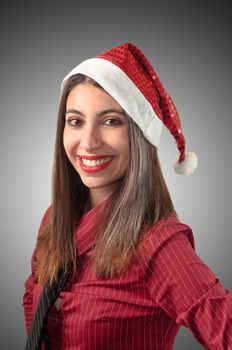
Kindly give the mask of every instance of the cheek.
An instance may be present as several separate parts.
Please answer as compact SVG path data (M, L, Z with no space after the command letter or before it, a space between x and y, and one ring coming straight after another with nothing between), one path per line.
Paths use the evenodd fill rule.
M125 140L126 139L122 140L120 147L121 160L123 164L124 168L127 168L129 164L130 160L130 148L129 143L127 139Z
M69 133L64 130L63 137L63 143L65 150L67 154L70 154L74 148L76 144L76 141L72 134Z

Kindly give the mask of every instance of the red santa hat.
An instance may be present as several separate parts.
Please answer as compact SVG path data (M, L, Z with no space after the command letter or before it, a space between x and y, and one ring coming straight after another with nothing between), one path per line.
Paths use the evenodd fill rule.
M143 132L144 137L153 145L158 148L163 124L165 125L173 136L175 140L179 153L175 158L173 163L174 171L178 174L185 175L189 175L193 173L197 166L198 162L196 154L186 151L186 144L179 116L173 101L164 88L157 74L148 60L138 47L131 43L126 42L108 51L100 53L96 57L85 60L67 74L63 80L62 84L62 88L69 77L79 73L89 76L101 85L121 106L125 111L135 122Z

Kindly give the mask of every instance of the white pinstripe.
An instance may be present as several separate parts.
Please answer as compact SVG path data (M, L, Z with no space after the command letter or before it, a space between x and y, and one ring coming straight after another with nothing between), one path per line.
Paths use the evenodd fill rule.
M188 326L199 341L201 336L206 344L211 343L211 349L224 350L223 346L213 344L213 339L208 332L211 328L220 329L216 326L220 323L220 317L228 320L232 313L232 305L231 296L227 295L220 283L215 283L214 275L194 252L189 243L192 237L191 230L187 225L180 223L173 217L166 220L162 220L154 226L154 228L144 235L143 247L147 254L142 252L140 256L140 262L135 259L133 264L126 273L107 281L98 280L94 277L88 259L84 265L79 280L67 291L62 292L63 303L57 315L60 325L59 331L62 335L62 343L59 350L85 350L89 349L114 350L155 349L170 350L175 336L181 324ZM93 209L81 219L77 228L76 242L79 254L83 254L93 243L96 237L96 226L100 207ZM41 289L31 275L25 283L26 292L24 298L24 303L27 325L31 322L32 314L41 293ZM212 316L209 299L219 293L224 305L217 300L213 302L218 308L218 313ZM232 324L223 330L225 338L232 343ZM204 312L199 308L197 320L193 310L199 306L205 308ZM208 305L203 304L203 300L207 300ZM51 332L55 332L50 323ZM140 342L142 338L142 346Z

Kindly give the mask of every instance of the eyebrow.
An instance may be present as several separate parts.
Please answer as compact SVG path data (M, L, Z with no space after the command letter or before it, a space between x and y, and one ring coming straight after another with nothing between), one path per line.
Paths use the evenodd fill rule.
M121 114L125 116L125 112L123 111L118 110L113 108L109 109L106 109L98 113L97 112L97 116L101 116L105 114L115 112ZM65 113L66 116L69 113L73 113L78 114L84 117L84 114L81 112L75 109L68 109Z

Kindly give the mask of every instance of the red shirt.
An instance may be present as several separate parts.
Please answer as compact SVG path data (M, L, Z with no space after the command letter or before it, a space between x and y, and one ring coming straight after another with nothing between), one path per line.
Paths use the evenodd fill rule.
M221 284L214 274L201 260L195 253L192 230L189 226L181 222L174 216L158 221L150 231L145 234L143 245L147 253L139 261L135 258L131 267L119 277L108 280L99 280L92 274L88 258L90 253L89 249L95 241L97 220L99 220L99 210L105 201L83 216L76 231L76 242L82 263L80 272L74 281L68 283L65 290L60 293L63 302L59 311L53 305L48 316L48 327L52 349L57 350L127 350L172 349L175 338L180 326L188 327L195 337L205 348L219 350L232 349L232 295ZM23 300L27 334L41 291L41 286L37 283L33 271L25 283L25 292Z

